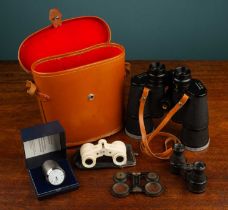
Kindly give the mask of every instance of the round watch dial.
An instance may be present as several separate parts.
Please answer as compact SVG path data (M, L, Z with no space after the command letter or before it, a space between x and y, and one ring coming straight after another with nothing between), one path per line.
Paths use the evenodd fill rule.
M50 184L54 185L58 185L62 184L65 178L65 174L63 170L59 169L54 169L49 173L48 178L48 182L49 180Z

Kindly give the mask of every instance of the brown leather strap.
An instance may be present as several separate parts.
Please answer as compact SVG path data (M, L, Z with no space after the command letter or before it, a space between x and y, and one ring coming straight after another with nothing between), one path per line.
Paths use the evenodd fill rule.
M32 82L28 80L26 82L26 89L28 94L32 96L36 94L37 89L36 85Z
M125 70L127 74L130 74L131 70L131 63L127 62L125 62Z
M125 71L124 86L124 93L123 91L124 99L124 113L126 113L128 100L129 90L130 92L130 86L129 86L131 79L131 63L127 62L125 62ZM123 116L126 117L126 115Z
M140 146L141 150L148 155L152 157L154 156L155 157L161 159L169 159L172 153L172 147L168 147L170 143L177 143L181 141L175 136L169 133L164 132L160 132L164 127L170 120L175 113L186 103L189 97L185 93L182 97L178 103L172 108L159 125L151 134L147 136L147 135L144 122L144 109L145 105L150 89L149 89L145 87L143 90L142 96L140 100L139 113L139 122L142 139ZM166 137L165 144L165 151L160 153L153 153L149 145L150 143L156 136L159 136Z
M28 94L32 96L35 95L37 95L39 97L40 101L44 102L49 100L50 98L51 97L46 94L39 91L38 90L35 84L31 81L27 80L26 83L26 89Z
M49 19L51 22L54 28L56 28L62 25L62 15L60 11L58 10L60 9L54 8L52 9L50 9L49 14Z

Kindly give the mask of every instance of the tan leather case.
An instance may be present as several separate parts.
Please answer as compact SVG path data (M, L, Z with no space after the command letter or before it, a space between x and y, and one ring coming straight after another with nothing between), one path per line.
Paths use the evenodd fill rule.
M32 73L35 84L29 83L29 93L36 94L39 102L41 112L44 122L55 120L59 120L65 129L67 140L67 146L74 146L99 139L113 134L117 132L122 128L123 104L123 89L125 74L125 50L121 45L110 43L111 34L109 26L101 19L97 17L83 17L75 18L63 21L59 20L58 11L57 12L57 23L55 17L50 20L56 21L52 25L41 30L33 34L23 41L19 49L18 58L23 69Z

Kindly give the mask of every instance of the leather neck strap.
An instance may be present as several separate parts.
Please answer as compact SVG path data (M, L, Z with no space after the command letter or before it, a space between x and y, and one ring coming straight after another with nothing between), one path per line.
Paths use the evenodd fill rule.
M144 87L142 95L140 100L139 113L139 122L142 139L140 146L141 150L145 153L151 157L155 157L161 159L169 159L172 153L172 147L167 147L170 142L176 143L180 143L180 140L175 136L169 133L161 132L160 132L164 127L170 120L175 113L186 103L189 98L185 93L180 100L168 113L162 121L154 131L149 135L147 135L144 122L144 111L145 103L147 99L150 89ZM149 145L150 143L156 136L159 136L166 137L165 142L165 151L160 153L153 153Z

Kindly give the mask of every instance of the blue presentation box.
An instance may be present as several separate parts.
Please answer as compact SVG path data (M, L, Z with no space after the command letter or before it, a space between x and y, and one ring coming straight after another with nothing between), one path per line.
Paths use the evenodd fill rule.
M56 194L79 188L79 184L75 177L71 167L67 159L66 148L65 132L63 128L58 121L54 121L46 124L43 124L21 130L21 137L23 142L25 157L26 166L28 170L36 194L39 199ZM42 164L47 160L52 160L56 161L59 165L65 172L65 178L62 184L56 186L51 184L47 181L42 169Z

